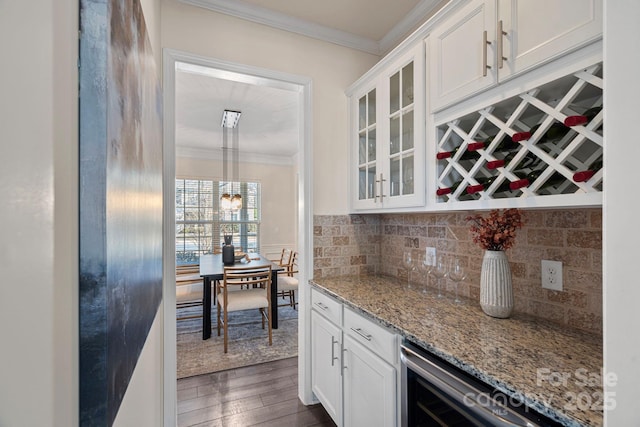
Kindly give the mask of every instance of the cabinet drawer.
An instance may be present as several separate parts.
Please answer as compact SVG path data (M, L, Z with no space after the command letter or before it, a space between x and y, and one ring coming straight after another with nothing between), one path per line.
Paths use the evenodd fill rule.
M342 325L342 304L330 297L312 288L311 297L311 303L314 310L327 318L337 325Z
M396 341L396 335L383 327L355 312L345 307L344 312L344 331L358 342L371 350L383 359L392 364L396 363L397 348Z

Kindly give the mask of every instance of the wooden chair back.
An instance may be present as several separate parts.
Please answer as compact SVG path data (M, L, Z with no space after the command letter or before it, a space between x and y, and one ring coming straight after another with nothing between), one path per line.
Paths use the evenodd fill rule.
M287 248L283 248L279 259L272 259L271 261L278 265L279 266L286 267L290 264L292 256L293 256L293 252L292 250Z
M244 267L224 267L224 274L221 286L224 290L233 291L233 287L238 287L235 289L241 289L246 286L249 289L261 288L266 289L268 294L271 288L271 266L257 267L248 266Z
M298 266L297 262L298 252L296 251L292 251L292 256L291 254L290 260L285 271L286 271L286 275L292 277L296 273L298 273Z

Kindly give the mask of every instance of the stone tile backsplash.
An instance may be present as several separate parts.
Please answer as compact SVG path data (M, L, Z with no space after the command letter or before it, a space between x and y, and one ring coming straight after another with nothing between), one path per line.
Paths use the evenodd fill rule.
M596 334L602 334L602 211L599 207L586 209L524 210L525 226L518 231L516 243L507 253L512 269L515 303L515 311L525 313ZM481 264L484 251L472 242L466 218L471 212L453 212L449 213L428 213L364 215L319 215L314 217L314 279L339 275L372 273L407 278L407 271L402 265L403 252L410 251L416 256L424 254L426 247L431 246L450 258L456 256L461 258L468 271L467 279L459 285L459 294L478 300ZM563 265L563 292L553 291L541 288L541 263L543 259L561 261ZM418 270L411 273L410 282L427 285L426 274ZM447 282L447 290L452 291L452 283ZM429 287L435 287L435 283L428 283Z

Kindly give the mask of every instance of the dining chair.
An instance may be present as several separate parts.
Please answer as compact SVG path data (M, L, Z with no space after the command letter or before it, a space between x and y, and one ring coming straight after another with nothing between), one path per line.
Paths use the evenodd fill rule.
M199 274L199 264L176 265L176 310L194 307L202 306L203 302L203 281ZM184 320L202 317L202 313L196 314L191 314L183 315L178 313L176 320Z
M218 286L217 311L217 331L219 337L222 328L224 335L224 353L228 352L228 313L236 311L259 309L261 314L262 326L264 330L266 320L268 324L269 345L272 345L272 320L270 315L271 311L271 265L262 267L225 267L222 283Z
M298 273L298 269L297 262L298 252L292 251L292 253L289 262L284 271L280 272L278 276L277 287L278 295L284 298L288 297L290 303L278 305L281 306L290 306L294 308L297 304L295 298L295 293L298 289L298 278L293 275Z
M280 258L278 259L270 259L273 263L281 267L285 267L285 269L290 265L292 256L293 256L293 252L292 250L287 248L283 248L281 251Z

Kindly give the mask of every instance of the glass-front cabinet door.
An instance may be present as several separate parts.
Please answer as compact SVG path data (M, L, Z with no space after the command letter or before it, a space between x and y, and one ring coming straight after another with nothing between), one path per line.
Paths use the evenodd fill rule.
M424 46L420 44L391 63L351 95L352 139L351 205L353 210L375 210L421 206L425 203L424 167L425 163L424 150L425 95L424 90Z
M425 201L424 169L425 165L424 150L425 97L424 86L424 55L421 45L397 60L389 67L385 77L384 87L386 95L384 112L386 128L383 171L387 172L388 179L383 200L384 208L423 206Z
M394 197L402 195L410 195L414 193L414 114L413 108L414 104L413 83L413 60L391 76L390 83L389 146L390 151L388 158L390 174L389 179L389 196Z
M358 101L358 200L362 202L371 201L375 202L380 190L377 186L377 141L376 137L377 133L376 118L376 89L374 88L360 97Z

